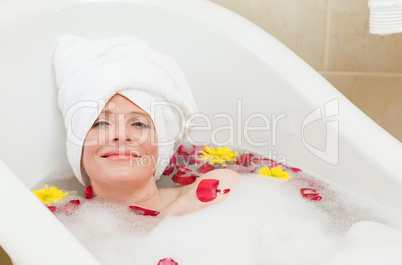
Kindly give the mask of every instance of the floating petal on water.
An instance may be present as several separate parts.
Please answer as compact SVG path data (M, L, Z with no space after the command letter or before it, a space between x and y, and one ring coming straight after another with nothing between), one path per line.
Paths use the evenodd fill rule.
M196 175L191 175L187 177L182 176L186 173L178 171L172 178L172 181L179 184L183 185L187 185L191 184L195 181L198 176Z
M188 168L183 165L179 165L175 167L177 168L177 170L182 172L189 171L191 172L192 170Z
M175 167L170 167L170 168L165 170L163 173L163 175L169 175L173 172L174 168Z
M158 263L158 265L177 265L179 264L172 259L170 258L164 258L166 259L161 259Z
M136 206L129 206L129 208L133 209L135 214L147 216L156 216L160 214L160 212Z
M215 169L216 168L212 165L208 163L206 163L202 165L198 170L198 171L200 174L204 174L210 171Z
M85 189L86 200L87 199L91 199L95 196L93 196L93 191L92 186L87 186Z
M177 164L177 155L175 155L177 154L173 155L169 163L169 165L173 165Z

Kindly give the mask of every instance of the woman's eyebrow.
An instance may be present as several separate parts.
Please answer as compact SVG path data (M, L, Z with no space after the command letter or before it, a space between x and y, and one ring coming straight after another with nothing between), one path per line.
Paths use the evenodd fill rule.
M125 115L125 116L134 115L142 115L142 116L150 118L149 114L143 111L133 111L131 112L130 112L126 114ZM116 114L113 111L109 110L102 110L100 114Z
M139 114L144 116L149 117L149 114L145 112L135 111L131 111L133 112L128 113L128 115L135 114Z

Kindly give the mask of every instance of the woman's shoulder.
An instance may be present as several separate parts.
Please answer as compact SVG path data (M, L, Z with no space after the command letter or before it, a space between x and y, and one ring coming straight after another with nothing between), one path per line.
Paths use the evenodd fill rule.
M219 185L218 188L222 190L224 189L233 188L237 183L241 177L242 176L238 173L232 170L228 169L216 169L211 171L210 171L203 175L197 178L193 185L197 187L200 182L205 179L215 179L219 181Z
M202 206L201 208L205 207L205 206L218 203L226 198L228 192L233 190L241 178L240 174L232 170L228 169L217 169L206 173L196 179L196 181L188 186L185 192L187 198L193 201L197 204L201 204ZM202 202L198 197L198 192L199 186L202 181L208 179L218 180L218 186L215 188L221 191L217 193L216 199L206 202Z
M236 172L229 169L217 169L209 172L197 178L196 181L189 185L170 188L165 189L165 192L170 192L170 194L175 194L174 197L175 197L174 201L170 206L167 214L180 215L191 213L206 207L210 205L216 204L222 201L226 198L228 194L228 190L232 191L240 180L241 175ZM199 186L202 181L208 179L218 180L218 186L215 188L220 190L222 192L216 192L216 197L211 200L206 202L200 200L198 192ZM211 190L211 194L215 192Z

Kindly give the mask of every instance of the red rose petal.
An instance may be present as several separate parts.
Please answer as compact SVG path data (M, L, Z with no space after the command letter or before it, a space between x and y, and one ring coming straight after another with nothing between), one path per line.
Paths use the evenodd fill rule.
M315 201L319 201L323 198L320 196L316 195L312 197L309 199Z
M180 155L190 155L193 151L193 146L189 147L183 146L185 145L180 145L177 152Z
M231 189L226 189L222 191L219 189L215 190L217 191L217 193L225 194L231 191L229 190Z
M129 208L133 209L135 214L147 216L156 216L160 214L160 212L147 209L136 206L129 206Z
M277 162L273 160L268 158L259 158L260 161L263 161L271 163L275 163Z
M201 162L190 156L184 155L183 156L183 160L184 160L190 164L190 165L195 164L195 163L200 164Z
M200 174L204 174L210 171L215 169L216 168L212 165L208 163L206 163L202 165L198 170L198 171Z
M48 209L52 212L54 213L56 209L56 207L54 206L48 206Z
M80 203L80 201L78 200L70 200L71 201L69 203L77 205L81 204Z
M316 190L308 188L304 188L300 190L303 197L306 198L307 198L313 201L320 201L322 198L322 196L317 195L319 194Z
M260 158L256 159L253 159L251 160L255 163L259 163L260 165L267 166L273 166L271 165L276 164L276 161L266 158Z
M175 175L182 176L186 175L187 172L181 171L177 171Z
M255 156L252 154L245 154L241 156L236 160L235 164L238 165L240 165L246 167L250 166L251 162L251 159Z
M87 199L92 199L94 197L93 194L93 190L91 186L87 186L85 189L86 200Z
M290 168L293 172L297 173L301 173L303 171L301 169L297 168L290 167L292 168Z
M166 259L161 259L158 263L158 265L177 265L179 264L172 259L170 258L164 258Z
M71 200L70 202L62 206L60 206L58 210L61 212L63 212L65 214L70 215L74 214L75 211L78 210L78 209L80 205L80 201L78 200Z
M213 179L203 179L198 185L196 192L198 199L203 202L208 202L213 200L216 199L217 195L217 188L219 184L219 180Z
M271 168L279 166L283 166L282 165L281 163L275 163L269 166ZM284 166L284 168L285 168L285 167Z
M170 167L170 168L165 170L163 173L163 175L169 175L173 172L174 168L175 167Z
M177 164L177 155L173 155L169 163L169 165L173 165Z
M300 189L300 191L303 197L305 198L309 198L315 196L319 194L316 190L308 188L304 188Z
M187 177L183 177L182 175L186 174L183 172L182 171L179 175L180 171L172 177L172 181L175 183L177 183L183 185L187 185L191 184L195 181L198 176L196 175L191 175Z
M184 146L182 145L180 145L177 152L179 155L185 155L186 153L184 151Z
M186 172L184 171L190 171L191 173L192 170L188 168L183 165L178 165L175 167L179 170L178 171Z

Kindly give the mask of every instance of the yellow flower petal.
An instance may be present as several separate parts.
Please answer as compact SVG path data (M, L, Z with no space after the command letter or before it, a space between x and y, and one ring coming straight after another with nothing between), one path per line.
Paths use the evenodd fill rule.
M226 161L233 162L236 160L236 156L238 156L237 152L233 152L227 147L221 148L223 147L218 147L216 150L212 147L204 146L205 152L204 151L200 151L201 155L200 157L203 161L208 160L211 165L218 163L223 164L221 165L226 166Z
M270 169L269 167L265 166L265 167L259 170L258 173L263 177L274 177L280 179L287 180L291 177L288 172L282 170L280 166L273 168Z
M43 189L37 190L33 190L33 193L45 204L49 206L50 204L54 202L55 203L60 202L63 198L65 196L69 193L67 192L65 192L65 193L55 187L52 186L50 189L46 183L45 186Z

